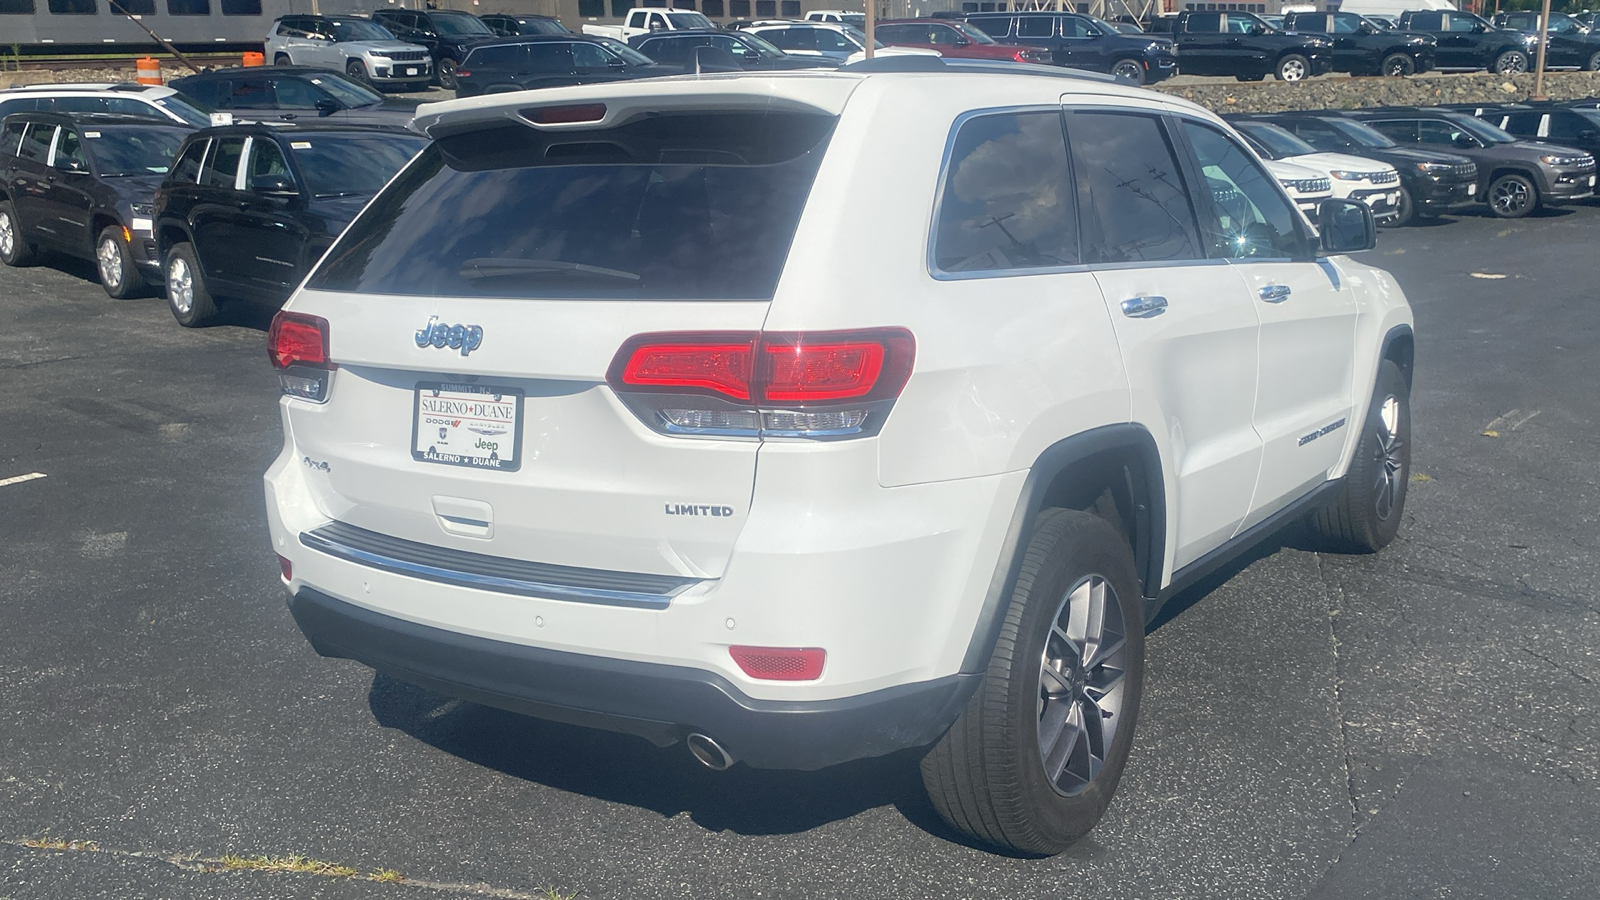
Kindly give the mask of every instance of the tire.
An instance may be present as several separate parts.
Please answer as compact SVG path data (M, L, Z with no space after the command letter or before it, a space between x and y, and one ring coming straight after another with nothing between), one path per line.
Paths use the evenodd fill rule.
M1411 468L1409 387L1398 365L1386 359L1379 368L1372 403L1341 491L1332 503L1310 515L1308 522L1317 539L1329 549L1342 552L1373 553L1388 545L1395 537L1401 524Z
M180 325L190 328L202 327L214 320L217 314L217 303L206 288L198 261L191 245L187 243L179 243L167 255L165 264L166 290L169 308Z
M1584 67L1584 71L1600 71L1600 52L1597 52L1589 58Z
M279 53L274 56L273 65L278 66L287 66L293 64L291 58L288 54Z
M1312 69L1310 61L1305 57L1298 54L1287 54L1279 60L1275 69L1276 80L1287 82L1299 82L1311 77Z
M11 267L22 267L32 265L38 255L35 247L24 239L13 205L10 201L0 201L0 262Z
M436 69L436 73L439 85L447 90L456 90L458 83L456 75L457 61L447 58L439 60Z
M1509 173L1497 178L1490 184L1487 193L1487 200L1491 212L1497 217L1511 219L1524 217L1535 210L1539 204L1539 197L1537 188L1531 179L1521 174Z
M1415 60L1409 55L1402 53L1393 53L1384 57L1380 64L1379 71L1380 75L1391 77L1403 77L1415 74L1417 69Z
M1410 223L1416 215L1413 202L1408 190L1402 186L1399 191L1399 198L1396 208L1398 214L1383 227L1399 227Z
M97 238L95 248L95 260L103 289L114 299L126 299L134 296L144 289L145 282L134 261L131 250L123 236L121 226L109 226L101 230Z
M1141 86L1147 83L1147 75L1144 67L1136 60L1130 58L1117 61L1111 68L1111 74L1131 84Z
M1491 71L1499 75L1511 75L1525 73L1528 69L1528 57L1526 53L1520 50L1507 50L1497 56L1490 67Z
M1131 748L1144 672L1144 618L1132 553L1125 538L1106 520L1082 511L1055 509L1040 514L984 680L954 725L925 757L920 770L932 804L948 824L977 841L1017 855L1044 856L1057 854L1091 830L1108 809ZM1087 638L1084 617L1099 600L1103 614L1101 636L1116 650L1092 653L1093 668L1083 671L1081 638ZM1056 739L1040 739L1041 721L1057 721ZM1048 754L1041 744L1055 752L1060 768L1053 779L1046 769ZM1102 755L1096 768L1092 754L1097 744ZM1045 667L1066 677L1045 678ZM1043 683L1062 693L1047 696ZM1068 623L1064 632L1055 627L1060 620ZM1106 687L1097 703L1092 697Z
M348 77L370 87L372 83L366 67L362 61L358 60L350 60L347 64L346 69L346 73Z
M1266 74L1257 74L1245 75L1241 74L1235 76L1238 81L1245 82L1259 82L1264 80Z

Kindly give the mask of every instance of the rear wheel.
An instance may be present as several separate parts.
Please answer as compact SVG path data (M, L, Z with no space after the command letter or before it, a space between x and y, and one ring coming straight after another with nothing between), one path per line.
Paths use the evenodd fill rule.
M350 78L363 84L371 85L371 80L367 68L361 60L352 60L347 63L346 72Z
M217 304L207 289L192 247L189 243L179 243L168 253L165 270L167 295L170 308L176 320L185 327L200 327L210 323L217 315Z
M1380 64L1380 72L1383 76L1396 77L1410 76L1416 73L1416 64L1414 59L1405 53L1394 53L1385 57Z
M1408 191L1402 186L1397 194L1399 198L1396 207L1396 216L1389 221L1386 227L1398 227L1409 223L1413 218L1415 214L1413 202Z
M1307 58L1298 54L1287 54L1279 60L1275 72L1277 79L1281 81L1290 82L1301 81L1311 76L1311 64Z
M931 800L945 821L976 840L1016 854L1036 856L1057 854L1090 831L1107 810L1129 755L1142 687L1145 625L1132 553L1124 537L1104 519L1085 512L1056 509L1041 513L984 680L958 720L922 762L922 775Z
M12 203L8 201L0 202L0 262L4 262L7 266L18 267L31 265L35 258L36 252L34 247L24 239Z
M1518 174L1505 174L1495 179L1490 185L1487 194L1491 211L1495 216L1503 218L1519 218L1527 215L1538 207L1538 194L1536 186L1528 177Z
M1600 51L1590 56L1584 68L1587 71L1600 71Z
M1509 50L1500 54L1493 62L1491 69L1494 73L1502 75L1511 75L1523 73L1528 70L1528 57L1526 53L1520 50Z
M284 66L293 65L289 55L281 53L275 55L273 63L276 66Z
M1373 553L1392 542L1400 526L1410 474L1410 430L1409 387L1398 365L1385 359L1379 370L1374 395L1359 442L1339 495L1332 503L1310 515L1309 523L1321 541L1336 551Z
M1136 85L1144 85L1147 79L1145 68L1135 59L1123 59L1114 64L1111 70L1112 75Z
M109 296L115 299L126 299L135 295L146 285L133 260L131 249L124 238L121 226L108 226L99 233L95 249L96 263L103 288Z
M456 61L449 59L441 59L437 66L437 78L441 87L452 90L457 89L458 81L456 76L457 66Z

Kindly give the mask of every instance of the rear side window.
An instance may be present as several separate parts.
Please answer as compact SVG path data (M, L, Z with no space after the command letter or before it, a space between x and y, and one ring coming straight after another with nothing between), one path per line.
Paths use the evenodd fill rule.
M1054 17L1042 16L1023 16L1018 19L1017 36L1022 37L1050 37L1054 30Z
M810 114L726 112L652 116L611 129L549 133L514 124L437 140L380 195L346 231L309 283L316 289L414 295L581 299L771 299L835 120Z
M975 272L1057 267L1079 263L1078 239L1072 181L1060 112L1050 110L984 115L967 120L958 129L946 170L934 240L934 265L944 272Z
M973 17L966 21L992 37L1004 37L1008 35L1011 21L1010 17Z
M1536 135L1543 114L1539 112L1520 112L1511 114L1505 118L1503 122L1495 122L1507 131L1519 135Z
M1198 233L1198 225L1179 164L1162 126L1156 118L1147 115L1079 111L1066 117L1082 208L1084 262L1097 263L1200 259L1205 255Z
M193 142L184 150L181 156L174 165L170 178L173 182L186 183L197 183L204 157L209 143L208 139L201 139Z
M55 132L55 126L37 124L33 124L29 128L22 142L20 156L24 159L42 164L47 163L49 151Z
M230 189L234 187L240 159L243 149L244 137L229 137L215 141L215 148L206 166L203 177L203 184L210 187Z
M1222 14L1217 12L1192 12L1185 21L1184 31L1190 33L1220 33L1222 29Z
M465 68L479 67L517 70L525 54L524 45L511 44L481 47L471 50L463 66Z

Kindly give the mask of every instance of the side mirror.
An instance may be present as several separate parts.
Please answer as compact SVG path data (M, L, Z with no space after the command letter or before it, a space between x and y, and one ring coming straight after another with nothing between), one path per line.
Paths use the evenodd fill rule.
M1462 134L1456 136L1452 143L1454 147L1462 149L1471 149L1477 147L1477 142L1469 136Z
M324 97L316 100L315 107L320 115L325 116L342 110L343 106L336 100L330 97Z
M66 173L76 173L80 174L88 171L86 164L83 160L74 158L61 159L56 163L55 168Z
M1578 133L1577 139L1581 141L1593 141L1600 138L1600 131L1592 130L1583 130Z
M1359 33L1366 34L1374 34L1378 32L1378 29L1370 23L1366 22L1361 22L1358 28Z
M298 191L292 179L285 175L257 175L251 181L251 190L255 193L276 196L298 196Z
M1318 209L1322 249L1329 254L1344 254L1373 249L1376 245L1376 223L1371 209L1363 202L1346 199L1329 199L1321 202Z
M952 46L959 47L964 47L969 45L970 41L965 38L957 38Z
M1473 26L1473 31L1476 33L1485 33L1488 31L1488 27L1481 22L1475 22Z

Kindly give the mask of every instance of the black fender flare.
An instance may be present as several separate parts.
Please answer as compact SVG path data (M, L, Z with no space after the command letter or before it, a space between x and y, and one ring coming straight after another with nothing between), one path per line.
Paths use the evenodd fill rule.
M1135 504L1142 520L1135 528L1135 559L1145 595L1147 619L1154 612L1154 597L1159 593L1165 558L1166 515L1163 468L1155 440L1146 428L1132 422L1095 428L1060 441L1045 449L1030 468L1000 552L997 565L959 672L970 674L985 672L1033 533L1033 526L1050 486L1062 472L1095 456L1113 451L1130 452L1141 458L1145 484L1133 487Z

